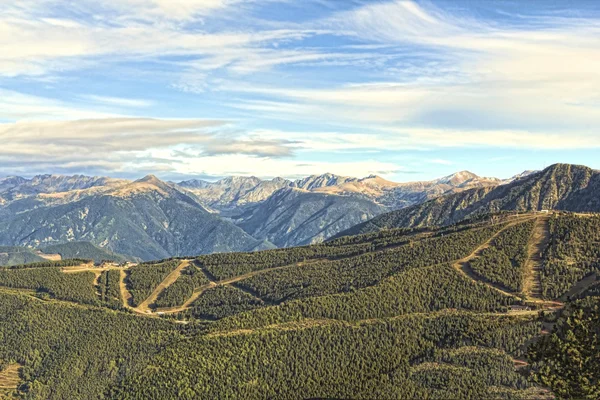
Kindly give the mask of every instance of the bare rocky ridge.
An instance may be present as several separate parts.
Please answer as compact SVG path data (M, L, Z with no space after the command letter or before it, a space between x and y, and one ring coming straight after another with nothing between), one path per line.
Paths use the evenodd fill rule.
M294 181L278 178L271 180L264 180L254 177L230 177L214 182L198 180L179 181L178 185L196 194L203 203L217 210L226 212L234 209L255 204L264 201L277 191L283 188L295 188L317 193L331 194L358 197L372 201L390 209L396 209L413 205L444 194L456 192L471 188L495 185L506 182L496 178L483 178L467 171L463 171L438 179L430 181L401 183L392 182L378 176L373 175L363 178L346 177L328 173L321 175L314 175Z

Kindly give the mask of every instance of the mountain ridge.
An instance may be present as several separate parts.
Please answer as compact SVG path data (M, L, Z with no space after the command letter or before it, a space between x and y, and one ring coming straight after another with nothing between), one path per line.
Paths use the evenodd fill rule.
M382 229L448 225L466 218L482 214L504 211L538 211L552 209L579 212L600 212L600 172L585 166L557 163L545 169L514 180L506 184L466 190L458 193L441 196L421 204L381 215L339 234L339 236L372 232Z

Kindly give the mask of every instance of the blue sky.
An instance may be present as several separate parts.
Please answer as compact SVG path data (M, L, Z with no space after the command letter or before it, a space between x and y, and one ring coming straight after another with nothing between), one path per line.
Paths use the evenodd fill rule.
M527 169L539 169L556 162L580 163L600 169L600 8L595 1L431 1L423 2L359 0L78 0L0 0L0 175L51 173L80 173L135 178L151 172L165 179L197 177L212 179L228 175L282 176L291 178L328 172L356 176L378 174L395 181L425 180L467 169L484 176L508 177Z

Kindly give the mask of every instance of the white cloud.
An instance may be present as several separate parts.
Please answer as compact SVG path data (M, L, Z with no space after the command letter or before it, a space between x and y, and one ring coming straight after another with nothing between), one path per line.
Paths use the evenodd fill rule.
M263 130L252 132L254 137L266 140L274 140L284 138L289 141L291 146L299 150L329 153L343 151L358 150L365 151L369 150L386 151L417 150L426 150L444 148L458 148L491 147L509 149L518 149L522 148L548 150L592 148L600 148L600 136L593 134L574 134L566 135L558 133L541 133L522 130L482 130L478 129L464 130L456 130L444 128L426 128L418 127L392 128L384 126L373 126L363 133L349 133L336 131L314 132L294 132ZM447 161L437 159L430 162L443 163Z
M537 20L535 25L519 27L448 13L429 5L425 6L405 1L370 2L366 6L328 18L319 26L364 41L366 45L384 46L383 54L415 55L416 61L403 61L382 71L388 73L384 81L332 84L324 83L313 88L233 82L222 84L222 89L247 95L258 94L261 100L248 100L231 105L242 109L260 111L272 118L294 118L346 128L362 128L367 132L375 131L372 127L397 128L410 138L411 145L432 145L428 132L447 131L445 137L434 135L440 146L486 144L491 146L549 148L585 146L585 141L596 142L597 133L595 128L600 122L600 24L595 19L546 18ZM501 131L507 134L503 137L515 139L514 144L502 139ZM434 58L419 58L423 53Z
M240 154L201 157L187 160L185 164L177 166L179 173L193 175L225 176L230 175L253 175L263 177L285 177L290 178L303 177L309 175L330 172L335 174L360 177L375 174L385 176L391 176L403 168L393 163L383 162L373 159L352 162L339 162L315 161L307 162L291 159L258 158ZM166 154L160 153L156 156L166 156Z
M11 3L0 4L0 75L12 77L24 75L35 76L78 69L90 63L109 62L140 61L140 57L147 59L181 55L201 57L207 66L213 62L214 68L220 68L219 58L226 54L225 65L236 60L236 66L240 71L244 70L244 57L248 62L248 68L259 62L254 52L262 52L271 58L271 64L296 62L294 58L299 60L315 58L299 51L295 54L282 55L279 62L268 48L280 41L296 40L313 33L296 29L238 29L211 31L203 30L201 25L190 28L176 20L193 18L224 9L233 10L242 2L238 0L123 0L100 3L87 0L72 6L81 14L77 20L43 16L51 13L52 8L65 6L56 0L40 0L39 2L25 1L17 6Z
M147 107L154 105L153 101L145 99L140 99L124 98L107 96L89 95L84 95L83 98L89 100L93 102L107 105L111 106L126 107L140 108Z

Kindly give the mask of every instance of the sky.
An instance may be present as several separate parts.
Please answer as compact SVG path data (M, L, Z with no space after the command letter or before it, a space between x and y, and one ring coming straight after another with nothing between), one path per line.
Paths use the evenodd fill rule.
M52 173L100 175L135 178L151 173L165 179L215 179L230 175L295 178L312 174L332 173L359 177L376 174L398 182L432 179L462 170L502 178L562 161L600 169L600 3L595 1L445 0L433 1L315 0L0 0L0 176Z

